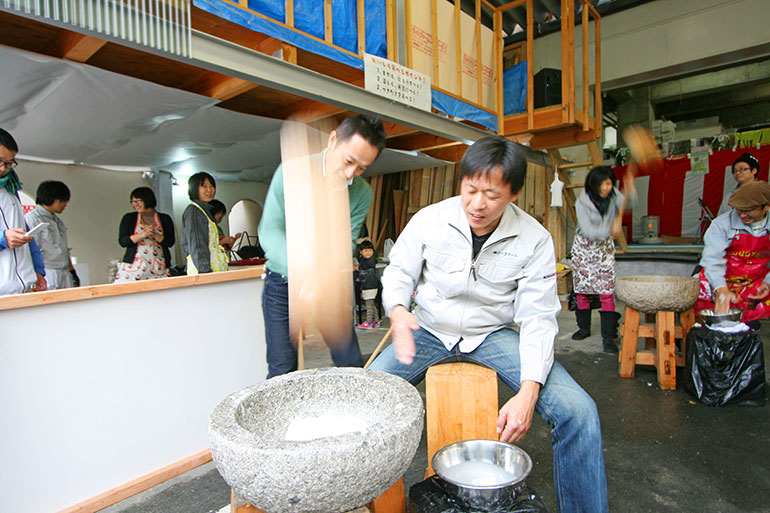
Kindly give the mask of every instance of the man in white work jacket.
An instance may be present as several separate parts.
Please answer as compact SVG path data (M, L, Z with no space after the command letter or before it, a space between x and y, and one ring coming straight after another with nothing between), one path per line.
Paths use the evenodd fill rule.
M594 402L553 357L553 342L558 329L556 317L560 309L557 293L554 247L551 236L536 220L514 205L526 177L526 158L516 143L497 137L483 137L467 150L461 163L461 195L421 209L408 223L389 254L390 263L383 274L383 304L391 319L393 342L369 368L395 374L417 385L431 365L455 361L467 361L494 369L503 381L517 392L500 410L497 427L503 442L517 442L527 434L536 410L553 428L554 478L560 512L602 513L608 511L606 482L599 417ZM409 309L413 291L415 305L413 313ZM509 327L513 322L519 326L519 333Z

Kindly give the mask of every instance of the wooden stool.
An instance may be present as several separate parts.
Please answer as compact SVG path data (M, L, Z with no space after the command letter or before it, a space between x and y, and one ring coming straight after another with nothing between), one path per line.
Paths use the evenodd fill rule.
M640 312L627 306L625 310L625 317L622 329L622 342L619 357L619 375L623 378L633 377L635 372L635 365L653 365L657 367L658 383L661 389L668 389L672 390L676 388L676 366L684 366L686 351L685 343L687 334L694 323L694 312L692 308L679 313L680 326L675 326L675 312L669 311L657 311L654 325L640 324ZM641 337L655 338L655 344L645 344L645 350L638 351L638 340ZM681 339L681 347L679 352L676 351L675 339Z
M498 416L498 392L496 372L483 366L465 362L439 364L428 369L426 376L426 418L428 463L426 478L434 474L431 463L435 453L448 444L469 439L486 439L497 440L496 423Z

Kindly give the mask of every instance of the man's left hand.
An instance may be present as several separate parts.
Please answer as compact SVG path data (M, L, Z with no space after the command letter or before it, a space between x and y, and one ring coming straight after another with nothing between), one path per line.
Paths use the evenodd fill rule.
M770 284L763 282L756 290L754 294L747 295L750 299L761 300L766 298L770 293Z
M536 402L538 398L541 385L533 381L524 381L518 393L514 396L501 408L497 422L497 431L500 436L500 441L505 442L518 442L524 438L531 426Z

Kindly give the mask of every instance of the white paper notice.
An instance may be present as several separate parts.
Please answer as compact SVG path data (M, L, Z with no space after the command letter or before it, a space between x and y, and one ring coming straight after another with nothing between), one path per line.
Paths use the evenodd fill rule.
M364 57L365 89L393 100L427 111L431 110L431 85L430 77L394 62L380 57L365 53Z

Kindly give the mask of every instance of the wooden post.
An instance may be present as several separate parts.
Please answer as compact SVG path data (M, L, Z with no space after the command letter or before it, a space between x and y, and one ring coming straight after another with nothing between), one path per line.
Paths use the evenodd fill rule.
M387 48L387 59L398 63L398 45L397 40L396 5L395 0L387 0L386 4L387 14L386 12ZM407 31L409 31L409 27L407 25Z
M376 499L367 505L368 509L371 513L406 513L406 504L403 477Z
M497 375L495 371L472 363L459 362L437 365L429 368L426 375L426 417L428 462L427 477L433 474L431 463L434 454L446 445L459 441L473 439L497 439L496 424L498 413Z
M482 53L481 30L481 0L476 0L475 10L476 26L475 34L476 54L477 88L478 92L477 96L479 105L483 105L483 92L482 69Z
M365 19L364 0L357 0L358 39L358 55L363 58L363 56L366 50L365 42ZM387 12L386 14L386 26L387 24ZM386 38L387 40L387 33Z
M463 97L463 73L462 50L461 27L461 16L460 1L455 2L454 16L455 20L455 37L456 41L455 50L455 56L457 71L456 69L457 89L457 94L459 97Z
M406 64L408 68L413 68L412 39L412 15L411 0L405 0L404 6L405 8L405 24Z
M330 44L333 44L333 33L332 10L332 0L324 0L324 29L325 41Z
M587 7L587 2L582 1L582 59L582 68L583 72L582 77L583 99L583 119L582 121L583 131L589 131L589 126L589 81L588 77L589 71L588 50L589 18L589 11Z
M432 85L435 87L440 87L439 63L440 61L439 54L438 33L437 10L437 0L431 0L431 14L432 48L432 54L433 76Z
M601 47L600 18L598 13L590 4L589 7L594 15L595 21L595 83L594 115L595 117L595 138L603 138L602 124L603 114L601 80Z
M294 26L294 17L293 0L285 0L285 22L288 27L293 28Z
M527 96L528 130L534 130L534 82L533 78L534 60L533 54L534 50L534 38L533 33L534 29L533 4L533 0L527 0L527 89Z
M504 115L503 92L503 81L502 76L503 72L502 37L502 12L498 10L494 10L494 66L495 106L495 111L498 117L498 134L504 134Z

